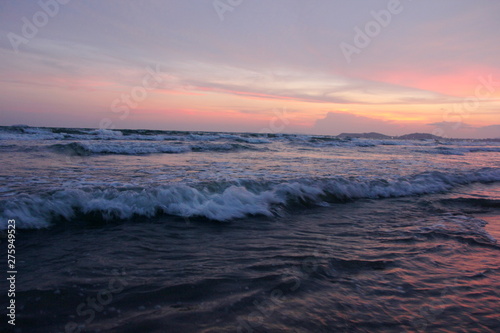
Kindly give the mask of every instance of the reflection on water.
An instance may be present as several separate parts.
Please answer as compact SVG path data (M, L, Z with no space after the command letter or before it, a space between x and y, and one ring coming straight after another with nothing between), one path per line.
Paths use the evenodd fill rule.
M499 254L500 224L500 143L483 141L385 140L343 140L325 136L216 133L133 130L52 129L21 127L0 127L0 230L5 229L7 219L15 218L18 231L16 236L18 332L302 332L499 332L500 268ZM4 298L0 298L0 306L7 306Z
M499 245L483 230L484 222L465 214L437 213L443 194L430 197L365 201L303 211L290 212L277 219L252 218L224 224L169 218L114 224L71 230L60 227L51 231L27 232L20 255L25 259L20 285L24 286L18 297L23 303L26 323L46 325L54 331L70 320L85 324L90 331L133 332L146 327L152 332L275 332L283 331L312 332L346 331L353 332L449 331L474 330L494 333L500 326L498 307L500 280ZM124 270L127 287L115 298L106 311L96 312L96 319L86 325L87 316L79 316L76 311L78 304L105 287L113 276L112 270ZM57 319L48 324L39 314L45 304L58 301L61 306L57 311ZM429 208L428 201L438 203Z

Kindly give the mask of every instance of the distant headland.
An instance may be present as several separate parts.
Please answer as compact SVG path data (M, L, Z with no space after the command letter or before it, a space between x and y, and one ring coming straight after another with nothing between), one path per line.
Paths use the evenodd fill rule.
M466 139L456 139L446 138L428 133L415 133L407 134L399 136L391 136L375 132L371 132L367 133L341 133L335 137L342 138L352 138L375 139L388 139L411 140L468 140ZM500 141L500 138L492 138L490 139L472 139L477 141L477 140L481 141L485 140L490 141Z

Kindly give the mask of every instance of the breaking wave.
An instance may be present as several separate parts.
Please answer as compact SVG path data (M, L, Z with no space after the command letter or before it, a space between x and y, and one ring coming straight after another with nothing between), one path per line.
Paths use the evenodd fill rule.
M95 140L105 140L110 141L114 140L159 141L178 141L195 142L224 141L257 144L263 144L271 142L267 134L259 134L245 133L237 134L223 133L201 132L166 131L156 130L127 130L91 129L55 128L45 128L31 127L23 125L15 126L0 126L0 140L40 141L41 140L72 140L76 141Z
M0 201L0 215L2 224L9 218L17 218L19 228L40 228L49 227L53 222L72 219L76 217L88 217L98 220L126 220L138 216L152 217L158 215L173 215L183 217L199 217L217 221L228 221L254 215L272 216L278 214L280 210L354 200L364 198L384 198L410 196L446 192L457 186L477 182L487 183L500 181L500 168L484 168L475 171L448 173L438 172L426 172L403 178L392 179L367 179L356 177L337 177L325 179L303 179L278 183L272 182L245 181L229 183L198 184L198 186L176 185L167 185L145 188L106 188L60 189L46 195L20 195L7 201ZM1 228L7 227L4 223Z
M48 147L52 150L63 154L84 156L96 154L109 154L132 155L139 155L161 153L167 153L172 154L190 152L217 151L221 152L226 151L246 150L257 149L247 145L231 143L209 143L189 145L183 144L169 144L154 142L131 142L97 141L95 142L74 142L67 144L55 144Z

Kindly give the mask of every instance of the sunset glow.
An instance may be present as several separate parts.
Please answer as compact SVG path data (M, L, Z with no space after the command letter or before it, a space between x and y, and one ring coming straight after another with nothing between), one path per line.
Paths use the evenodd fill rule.
M0 332L102 332L254 333L261 332L500 332L500 273L500 0L373 0L367 1L311 0L0 0L0 135L0 238L4 251L3 317Z
M28 38L22 32L30 31L22 17L31 18L42 9L35 3L3 5L0 30L5 37L1 40L0 69L1 125L22 124L37 126L99 127L103 118L111 119L115 128L195 129L260 132L272 120L277 109L288 109L286 132L317 133L315 124L330 113L346 113L373 119L373 130L399 134L403 131L433 132L440 123L461 124L445 134L451 137L469 136L482 137L499 136L500 113L500 80L499 47L497 41L499 4L492 2L473 3L462 1L445 4L400 2L401 9L388 25L370 38L368 46L357 48L347 59L340 46L344 43L354 46L364 38L357 31L374 20L370 11L381 11L388 6L384 1L370 2L370 8L361 10L355 5L331 3L318 7L299 2L246 2L221 17L209 0L195 5L180 1L144 6L134 2L118 4L76 1L60 7L57 14L37 29L36 36ZM136 93L136 101L130 102L126 118L111 109L114 99ZM140 89L144 82L155 83L142 96ZM477 100L467 109L462 105L479 94ZM328 134L340 134L333 123ZM149 82L146 75L156 75L159 80ZM376 126L380 122L394 125L382 128ZM91 16L93 25L86 24ZM466 134L460 128L470 128Z

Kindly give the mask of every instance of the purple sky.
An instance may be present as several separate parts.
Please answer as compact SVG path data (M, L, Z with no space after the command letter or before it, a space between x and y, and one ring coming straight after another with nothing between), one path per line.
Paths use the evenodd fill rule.
M394 135L418 131L453 137L500 137L500 45L498 35L500 28L500 1L433 0L367 1L230 0L110 1L46 0L25 2L5 0L0 3L0 125L25 124L36 126L55 126L270 132L290 132L332 134L343 132L376 131Z

